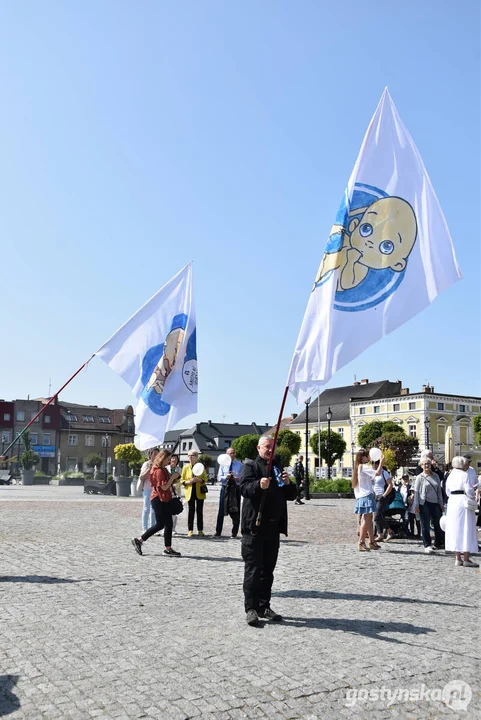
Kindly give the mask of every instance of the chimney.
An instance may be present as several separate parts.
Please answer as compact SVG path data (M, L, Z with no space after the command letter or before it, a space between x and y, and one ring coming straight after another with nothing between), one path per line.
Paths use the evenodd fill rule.
M422 392L424 393L433 394L434 392L434 387L430 386L429 382L428 384L422 386Z
M400 395L409 395L409 388L401 388Z
M361 381L361 385L364 385L369 383L369 380L367 379L362 379Z
M296 413L292 413L291 415L291 419L293 420L297 418L298 414Z
M210 420L208 420L208 426L210 427L212 425L212 421Z
M358 381L354 381L353 385L355 386L359 386L361 383Z
M239 425L239 423L238 422L234 422L234 425Z

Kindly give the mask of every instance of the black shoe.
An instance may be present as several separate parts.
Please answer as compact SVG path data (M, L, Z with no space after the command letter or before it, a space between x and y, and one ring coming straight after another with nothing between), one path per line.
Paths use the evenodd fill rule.
M216 532L214 535L214 537L221 537L221 533Z
M174 556L179 557L181 556L181 553L177 551L176 551L172 548L168 549L164 549L163 554L170 556Z
M269 620L275 622L279 622L283 620L282 616L278 614L269 607L270 608L267 608L263 611L259 611L259 617L263 619Z
M142 549L142 545L141 541L137 538L133 538L131 541L131 542L134 547L136 551L139 555L143 555Z
M305 503L299 499L296 499L294 502L294 504L299 505L304 505Z
M255 609L251 609L247 611L246 616L246 621L248 625L253 626L257 626L259 623L259 618L258 614Z

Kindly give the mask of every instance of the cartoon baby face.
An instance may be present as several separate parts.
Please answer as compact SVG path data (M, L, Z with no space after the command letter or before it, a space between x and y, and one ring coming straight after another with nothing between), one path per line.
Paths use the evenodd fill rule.
M147 389L153 388L160 396L164 390L165 382L172 370L180 347L182 343L185 331L179 328L170 332L166 339L163 355L153 372L147 385Z
M356 249L362 254L358 262L366 266L377 270L389 267L396 272L402 272L406 266L406 261L413 247L417 232L417 225L414 212L409 203L399 197L389 197L377 200L366 209L360 220L356 218L351 221L349 225L351 247Z

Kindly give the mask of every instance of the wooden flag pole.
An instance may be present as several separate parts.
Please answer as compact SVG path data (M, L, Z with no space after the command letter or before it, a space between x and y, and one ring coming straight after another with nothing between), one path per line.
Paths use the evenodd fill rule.
M273 441L273 447L270 459L269 458L267 475L270 479L271 474L277 440L283 413L286 401L289 388L290 387L286 386L280 410L276 428ZM263 490L262 492L260 504L256 520L256 526L259 527L261 523L262 519L262 515L266 497L266 490Z

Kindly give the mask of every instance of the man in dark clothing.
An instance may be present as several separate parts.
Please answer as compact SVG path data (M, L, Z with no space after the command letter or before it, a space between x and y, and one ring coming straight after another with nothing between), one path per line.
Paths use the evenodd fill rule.
M257 448L259 455L255 460L245 460L240 476L240 490L243 497L241 530L242 534L242 555L245 565L243 586L245 602L246 620L249 625L257 625L260 618L279 622L283 618L270 608L271 592L280 541L280 533L287 535L287 500L294 500L297 494L295 485L291 483L288 474L281 471L274 461L269 477L267 473L268 465L274 446L273 439L269 437L261 437ZM265 498L260 527L256 527L256 521L263 494Z
M302 490L304 486L304 481L305 473L303 463L303 457L304 456L300 455L294 466L293 473L294 477L296 481L297 491L297 496L294 504L300 505L304 504L302 500Z

